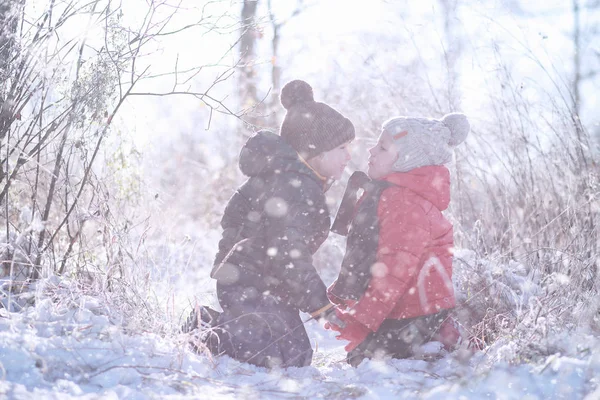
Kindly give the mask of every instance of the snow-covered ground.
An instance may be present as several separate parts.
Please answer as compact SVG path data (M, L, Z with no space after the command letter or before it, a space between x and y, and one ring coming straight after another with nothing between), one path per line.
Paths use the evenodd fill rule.
M207 355L193 353L186 345L186 335L162 335L152 332L131 332L126 322L97 298L83 294L66 300L50 294L74 292L71 282L53 277L41 282L37 290L37 302L18 313L0 309L0 398L17 399L160 399L228 398L243 399L316 398L339 399L528 399L599 399L598 378L600 374L600 343L593 337L582 334L564 336L574 350L570 356L556 354L539 364L510 365L500 362L492 362L491 352L480 352L468 358L463 351L447 355L434 361L412 360L365 361L356 370L344 362L343 342L337 341L332 332L323 330L316 321L307 322L307 328L316 352L311 367L272 371L238 362L227 357L213 358ZM19 300L25 305L29 294Z

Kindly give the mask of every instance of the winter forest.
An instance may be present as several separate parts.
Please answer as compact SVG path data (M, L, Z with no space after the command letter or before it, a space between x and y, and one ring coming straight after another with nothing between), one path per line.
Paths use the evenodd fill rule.
M600 399L600 39L600 1L596 0L368 0L0 0L0 397L10 399L258 399ZM417 167L445 173L442 206L439 174L431 179L432 199L403 183L414 168L402 169L400 153L409 147L443 150L428 142L411 141L413 131L392 128L405 123L432 124L417 140L440 140L430 132L454 132L448 121L467 117L466 130L439 163L430 158ZM388 324L429 320L440 314L458 334L450 347L436 331L419 342L421 321L374 339ZM352 188L356 195L345 230L330 229ZM377 151L395 155L385 179L375 175ZM295 142L306 121L323 112L323 123L307 133L313 142ZM293 353L297 336L306 348L288 362L269 353L274 346ZM361 281L362 289L337 298L344 276L349 286ZM404 343L408 353L382 351L383 342ZM360 210L370 207L375 223L363 229ZM355 171L368 172L369 182L354 188ZM422 245L423 223L436 244ZM331 161L343 166L333 175L324 174ZM263 306L284 311L273 321ZM242 342L259 352L240 356ZM444 226L445 241L434 235L434 226ZM293 166L277 164L290 153ZM338 151L348 159L326 158ZM360 349L362 356L354 363L350 357ZM417 264L428 271L413 276ZM362 262L367 275L355 272ZM273 168L267 177L259 168Z

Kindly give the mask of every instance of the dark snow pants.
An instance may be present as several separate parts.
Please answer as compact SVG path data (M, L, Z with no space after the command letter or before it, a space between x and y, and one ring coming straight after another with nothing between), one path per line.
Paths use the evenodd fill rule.
M214 355L226 354L240 361L250 363L258 366L270 368L301 367L311 365L313 351L305 329L299 314L299 310L276 297L267 293L261 293L253 287L243 287L239 285L224 285L217 282L217 291L218 299L223 311L217 319L213 327L214 334L208 336L206 345Z
M414 318L397 320L391 319L386 319L377 331L370 333L364 341L357 347L347 354L347 362L354 367L358 366L365 358L374 359L388 357L403 359L417 355L419 346L430 341L437 340L436 336L441 325L448 316L448 311L444 310L435 314Z

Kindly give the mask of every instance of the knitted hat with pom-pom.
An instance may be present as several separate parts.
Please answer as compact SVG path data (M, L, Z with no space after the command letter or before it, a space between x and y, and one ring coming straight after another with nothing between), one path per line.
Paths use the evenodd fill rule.
M331 150L355 138L355 130L352 122L337 111L324 103L314 101L312 86L301 80L295 80L286 84L281 91L281 102L287 113L281 126L280 135L285 140L298 152L303 159L308 160L320 154Z
M470 125L466 116L461 113L446 114L441 120L427 118L407 117L395 117L384 122L382 129L385 134L390 134L398 150L398 158L392 168L397 172L405 172L419 167L431 165L442 165L451 161L453 148L465 140L470 130Z

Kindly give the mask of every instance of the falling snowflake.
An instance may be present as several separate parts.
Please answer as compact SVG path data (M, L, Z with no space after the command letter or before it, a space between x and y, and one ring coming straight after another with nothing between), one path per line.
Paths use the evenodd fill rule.
M287 202L283 199L279 197L272 197L265 202L264 208L266 213L271 217L280 218L286 215L288 211L288 207Z

